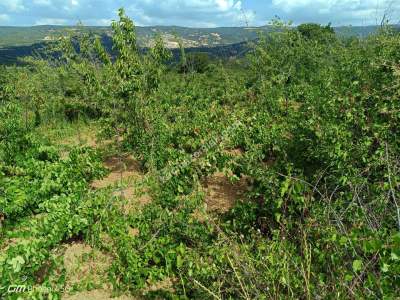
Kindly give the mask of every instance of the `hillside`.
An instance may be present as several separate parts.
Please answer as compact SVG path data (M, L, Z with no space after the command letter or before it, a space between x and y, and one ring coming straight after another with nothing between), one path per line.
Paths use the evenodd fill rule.
M180 37L183 41L186 47L210 46L224 45L237 43L256 38L259 31L268 31L271 27L248 28L238 27L202 28L192 28L173 26L155 26L151 27L137 27L138 41L140 46L145 47L150 46L153 39L156 34L161 34L166 42L169 48L178 48L176 36ZM21 27L0 27L0 47L26 46L46 41L50 41L59 36L64 34L69 31L73 31L82 30L92 32L101 35L111 36L111 27L75 27L47 25L45 26Z
M137 27L138 41L140 46L144 47L148 47L156 34L161 34L166 42L168 47L173 48L178 48L176 36L182 39L186 47L213 46L232 44L254 39L257 37L258 32L267 32L272 30L272 26L254 27L229 27L207 28L193 28L173 26L153 26L149 27ZM112 31L110 27L95 27L91 26L85 27L80 27L45 25L44 26L22 27L8 27L0 26L0 47L25 46L51 40L70 31L75 31L80 30L89 31L101 35L105 35L110 36ZM343 26L334 28L337 33L341 35L352 36L366 36L377 31L380 26Z
M215 57L225 58L234 57L246 52L246 42L251 41L257 38L260 32L269 32L273 30L271 26L255 27L251 28L241 27L199 28L192 28L173 26L155 26L151 27L136 27L138 43L141 48L148 48L152 46L155 37L158 33L163 37L166 47L172 49L175 59L179 54L178 36L183 43L188 52L206 52ZM110 27L72 27L47 25L45 26L21 27L0 27L0 64L15 64L21 57L34 55L42 50L47 43L68 32L82 30L96 34L101 35L107 48L111 49L111 36L112 32ZM348 37L354 36L365 37L379 30L379 26L355 26L353 27L338 27L334 28L338 35Z
M137 37L139 46L144 49L152 46L155 37L158 33L163 37L166 47L172 50L175 58L179 55L179 51L178 36L189 53L197 51L206 52L214 56L226 58L243 53L246 42L257 38L259 32L271 30L269 27L251 28L235 28L231 27L219 28L189 28L173 26L156 26L152 27L137 27ZM46 44L69 32L81 30L103 36L103 42L107 49L111 49L111 28L107 27L76 27L54 26L35 26L33 27L0 27L0 64L15 64L21 57L34 55L41 52Z
M46 46L46 42L37 43L37 44L21 46L17 46L4 48L0 48L0 65L9 65L18 64L18 59L23 57L30 56L36 56L43 52ZM228 59L232 57L239 57L248 51L248 47L246 42L208 47L207 46L193 47L189 47L185 49L186 53L199 52L203 52L208 53L211 57L216 58ZM173 55L173 61L176 61L179 57L181 51L177 48L172 48L171 51ZM106 48L110 49L110 44L108 43ZM141 48L144 50L146 48Z

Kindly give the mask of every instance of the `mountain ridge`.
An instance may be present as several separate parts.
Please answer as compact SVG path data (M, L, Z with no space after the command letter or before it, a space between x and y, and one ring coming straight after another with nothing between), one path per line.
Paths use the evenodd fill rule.
M214 56L225 58L239 55L245 51L247 46L247 42L258 39L258 32L271 32L275 28L271 26L253 27L227 27L205 28L195 28L175 26L136 26L139 47L144 48L151 47L155 37L158 33L162 36L167 47L173 50L174 56L178 56L179 42L182 42L188 52L193 52L197 51L206 52ZM90 32L102 36L103 41L111 48L112 41L111 40L112 32L111 27L105 26L74 26L52 25L39 25L35 26L23 27L0 26L0 64L14 64L18 62L18 58L29 56L41 51L45 47L47 42L53 41L67 32L80 30L86 32ZM346 27L334 27L335 32L342 36L354 36L365 37L377 31L381 26L356 26ZM400 30L400 25L395 26Z
M149 46L149 44L156 34L161 34L167 42L173 42L177 36L182 39L185 46L189 47L194 46L215 46L232 44L255 39L258 32L265 32L272 31L274 27L268 25L257 27L228 27L200 28L176 26L136 26L139 45L143 47ZM56 37L62 35L67 31L71 31L82 30L92 32L101 35L112 35L111 27L107 26L75 26L53 25L36 25L23 27L11 26L0 26L0 48L18 46L27 46L46 41L51 40ZM351 36L366 36L378 30L381 26L340 26L338 27L333 27L338 34ZM399 25L393 25L399 27Z

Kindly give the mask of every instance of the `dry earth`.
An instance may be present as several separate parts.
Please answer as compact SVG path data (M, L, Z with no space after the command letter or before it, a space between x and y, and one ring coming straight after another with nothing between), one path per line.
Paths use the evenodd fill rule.
M229 211L235 205L236 201L240 200L244 195L247 190L247 186L246 179L242 177L237 183L232 183L229 179L223 172L218 172L203 181L203 187L206 193L205 197L205 201L207 206L207 211L212 211L222 213Z
M67 287L77 286L85 290L85 284L90 283L95 285L97 289L64 295L63 299L72 300L98 300L113 299L122 300L139 298L124 295L116 298L112 298L112 287L104 283L104 278L107 278L107 271L112 261L112 257L83 243L82 242L65 245L64 262L67 273ZM131 155L109 156L104 162L105 167L111 172L103 179L92 182L91 187L96 190L100 189L115 188L111 196L118 197L120 206L123 212L127 214L137 212L140 207L151 202L147 189L142 187L140 183L144 176L139 163ZM247 183L245 178L241 178L238 182L233 183L220 171L202 181L202 187L205 193L205 202L206 210L198 213L196 217L207 220L207 212L214 212L223 213L229 211L234 205L236 201L242 198L247 189ZM173 281L169 279L161 282L151 284L143 290L143 294L161 289L172 291ZM97 148L106 147L108 143L99 143L91 134L82 136L78 139L78 146L83 140L85 145ZM243 156L243 151L239 149L227 150L227 153L235 157ZM136 237L141 233L135 228L129 228L129 234ZM77 141L75 136L66 143L75 145ZM107 236L103 239L108 243L112 243Z

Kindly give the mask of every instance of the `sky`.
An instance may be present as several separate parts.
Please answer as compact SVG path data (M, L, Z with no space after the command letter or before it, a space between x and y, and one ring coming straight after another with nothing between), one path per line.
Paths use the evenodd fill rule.
M245 26L260 26L265 25L274 18L278 17L285 21L292 21L296 24L311 22L326 24L330 22L335 26L350 25L375 25L379 23L383 16L387 15L391 22L396 24L400 22L400 0L240 0L101 0L0 0L0 25L7 26L58 25L74 25L80 21L87 25L110 25L111 21L116 18L117 8L124 7L127 13L139 26L158 25L172 25L194 27Z

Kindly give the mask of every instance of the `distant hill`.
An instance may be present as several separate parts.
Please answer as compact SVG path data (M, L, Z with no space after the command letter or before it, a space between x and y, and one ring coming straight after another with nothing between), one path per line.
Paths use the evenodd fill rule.
M150 47L156 34L160 34L163 38L168 48L175 49L173 54L177 53L178 45L178 37L182 40L185 47L189 52L196 51L207 52L215 56L227 58L246 52L246 42L255 40L260 32L269 32L273 30L272 26L254 27L250 28L246 27L193 28L173 26L153 26L151 27L136 27L139 46L143 48ZM49 42L72 31L80 31L91 32L100 35L108 46L110 46L112 32L110 27L94 27L60 26L46 25L44 26L22 27L0 27L0 64L11 64L16 63L19 57L28 56L41 51L47 42ZM349 27L338 27L334 28L337 33L342 36L354 36L365 37L377 31L380 26L351 26ZM396 27L400 30L400 26Z
M197 51L206 52L214 56L228 58L246 52L245 46L247 41L255 40L258 36L258 32L267 32L273 28L267 26L255 28L233 27L209 28L189 28L174 26L154 26L152 27L136 27L139 47L144 48L151 47L155 36L159 33L163 38L167 47L173 50L174 57L179 56L179 50L178 37L183 43L187 52L192 52ZM102 36L103 42L109 50L111 47L111 38L112 32L110 27L80 27L52 26L17 27L0 27L0 64L15 64L20 57L32 55L36 53L40 53L46 44L71 31L79 31L91 32Z
M250 49L247 42L242 42L233 44L208 47L204 46L196 47L189 47L185 48L186 53L199 52L203 52L208 53L211 57L228 59L234 57L240 57L244 55ZM10 65L14 64L18 64L18 59L27 56L31 56L40 55L43 51L46 46L46 42L42 42L28 46L17 46L4 48L0 48L0 64ZM172 48L173 60L176 61L179 59L180 53L180 49L176 48ZM106 47L110 51L110 45L107 40ZM144 52L147 48L142 48Z
M273 30L271 26L254 27L250 28L246 27L229 27L207 28L192 28L173 26L163 26L141 27L137 26L137 30L139 45L143 47L149 46L151 42L156 34L161 34L171 49L177 47L176 40L176 36L182 38L186 47L215 46L232 44L255 39L258 32L264 32ZM110 27L96 27L92 26L84 27L44 25L45 26L21 27L8 27L0 26L0 47L27 46L51 40L62 35L69 31L73 31L82 30L92 32L101 35L106 35L110 36L112 32ZM366 36L377 31L380 26L351 26L347 27L335 27L336 32L342 35L353 36Z
M254 39L257 37L257 32L262 31L268 31L272 27L257 27L253 28L237 27L205 28L190 28L174 26L155 26L151 27L136 27L139 45L142 47L150 46L153 39L156 34L161 34L169 47L174 48L178 47L176 36L182 39L186 47L216 46L232 44ZM101 35L111 36L112 32L110 27L74 27L45 25L47 26L19 27L0 27L0 47L27 46L46 41L50 41L70 31L82 30L88 32L92 32Z
M341 27L336 27L334 28L337 34L341 36L345 36L349 37L354 36L362 37L366 37L377 32L381 27L382 26L343 26ZM400 30L400 25L394 25L393 27L398 30Z

